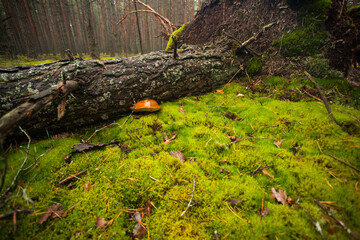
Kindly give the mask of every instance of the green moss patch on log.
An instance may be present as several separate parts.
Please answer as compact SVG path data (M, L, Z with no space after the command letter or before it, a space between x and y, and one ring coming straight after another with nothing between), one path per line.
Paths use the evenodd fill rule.
M175 39L179 39L177 38L185 31L187 24L183 24L180 28L174 31L171 35L168 41L167 46L165 50L168 51L174 50L173 49L174 42L173 40L173 36Z

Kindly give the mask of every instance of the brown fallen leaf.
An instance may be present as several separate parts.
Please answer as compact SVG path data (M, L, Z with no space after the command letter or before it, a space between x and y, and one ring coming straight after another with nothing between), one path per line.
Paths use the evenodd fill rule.
M222 90L216 90L215 94L224 94L224 91Z
M281 143L282 145L283 140L279 140L281 141L274 142L274 145L278 147L279 148L281 148Z
M146 206L143 211L143 214L150 218L151 207L152 207L150 199L148 199L146 203Z
M146 236L147 232L147 230L143 227L142 222L142 218L141 214L137 211L135 211L131 219L132 220L136 221L137 223L134 228L133 231L133 236L134 238L138 237L140 238Z
M108 225L108 223L104 218L98 217L97 218L95 224L97 227L102 228Z
M91 184L87 183L86 183L83 185L84 191L85 192L91 189L92 188Z
M260 214L261 216L261 218L263 218L269 214L270 210L268 207L264 207L266 208L262 210Z
M179 110L181 113L186 113L186 111L183 107L182 105Z
M231 202L229 203L233 206L237 205L237 204L242 202L243 201L239 199L235 199L233 198L226 201Z
M48 220L49 219L53 219L58 217L61 218L61 216L63 213L64 206L59 203L57 203L49 207L46 211L42 216L38 222L38 224L42 224Z
M229 111L228 111L223 115L227 118L235 121L241 121L242 119L242 118L238 116L234 113Z
M264 175L270 178L274 178L274 176L269 173L266 169L265 167L262 171Z
M287 205L287 196L285 191L283 190L279 190L278 192L274 189L276 188L272 188L271 190L272 192L271 197L274 198L280 203L284 205Z
M174 132L172 137L169 139L169 138L164 131L164 140L165 138L164 143L167 144L168 144L172 142L177 136L177 132Z
M86 151L95 147L95 145L87 142L79 144L77 144L72 147L78 152L81 152Z
M180 160L184 163L186 159L184 155L179 151L173 152L175 151L170 151L169 154L174 157L179 159Z

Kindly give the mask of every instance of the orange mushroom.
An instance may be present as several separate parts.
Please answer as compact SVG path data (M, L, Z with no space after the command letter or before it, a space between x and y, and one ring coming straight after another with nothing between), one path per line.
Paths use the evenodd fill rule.
M133 106L129 108L135 112L152 112L159 111L161 107L159 105L156 101L151 99L146 99L148 100L143 100L136 103L134 106Z

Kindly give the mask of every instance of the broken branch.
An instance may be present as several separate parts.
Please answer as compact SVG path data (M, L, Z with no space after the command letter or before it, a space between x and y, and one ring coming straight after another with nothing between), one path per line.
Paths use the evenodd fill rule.
M336 224L338 224L343 227L343 229L353 237L358 240L360 240L360 237L350 229L346 226L344 222L336 217L327 207L320 202L316 200L314 200L317 204L320 207L331 217L338 223Z
M304 71L305 74L312 83L313 83L320 94L323 102L324 102L326 108L333 122L338 124L335 119L332 113L329 103L328 103L324 94L319 85L307 71Z

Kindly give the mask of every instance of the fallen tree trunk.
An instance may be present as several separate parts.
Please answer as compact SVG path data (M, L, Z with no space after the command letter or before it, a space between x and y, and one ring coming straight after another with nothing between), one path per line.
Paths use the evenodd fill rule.
M171 53L160 51L136 57L102 61L89 61L59 62L29 67L0 68L1 83L0 88L1 101L0 112L0 140L8 136L8 140L14 139L20 132L18 128L19 124L32 136L46 135L46 131L51 133L71 130L80 127L116 119L129 113L134 101L150 98L159 102L168 101L190 95L199 95L213 90L228 81L236 71L238 67L232 65L229 52L222 48L204 51L192 47L188 47L179 54L179 58L175 60Z

